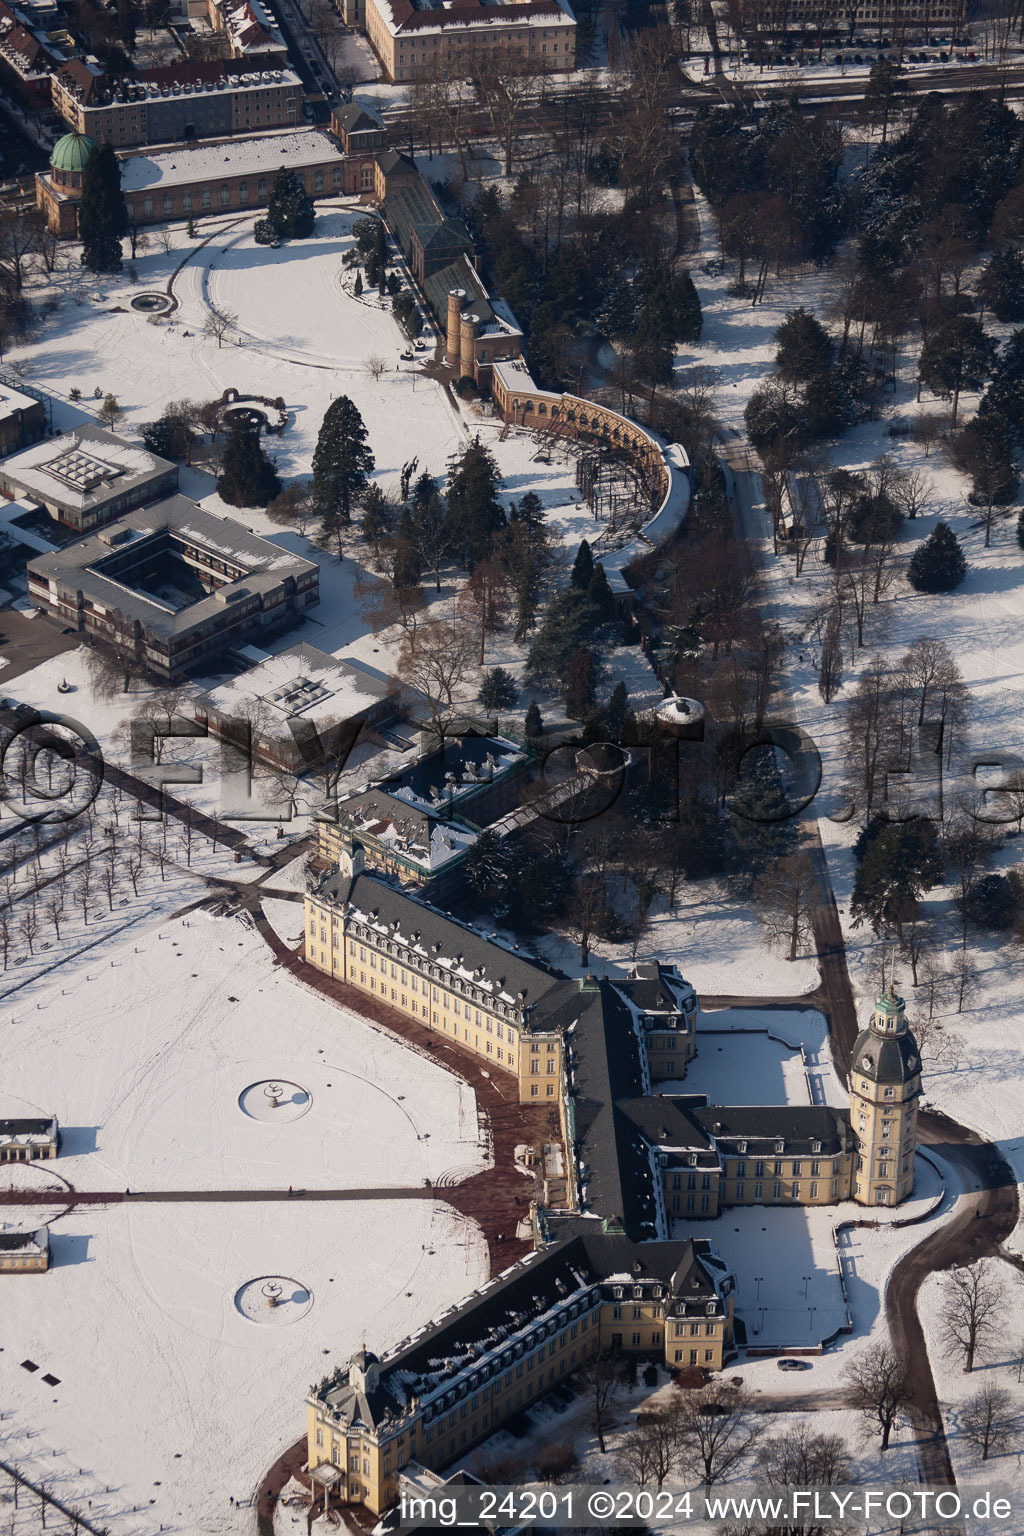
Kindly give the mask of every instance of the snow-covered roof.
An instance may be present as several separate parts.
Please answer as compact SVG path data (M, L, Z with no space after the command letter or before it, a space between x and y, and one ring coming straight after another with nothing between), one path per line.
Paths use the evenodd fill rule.
M455 6L451 0L371 0L385 26L392 35L461 29L476 29L500 25L520 27L576 27L576 18L567 0L518 0L511 4L494 3L490 0L462 0Z
M121 159L122 190L129 194L248 174L273 174L283 166L293 169L302 169L342 159L338 146L327 134L315 127L257 138L237 138L226 141L178 148L157 154L142 153Z
M301 719L319 727L359 718L385 699L396 696L393 687L358 661L337 658L303 641L279 654L267 656L255 666L222 683L195 701L197 709L226 718L245 718L257 700L262 706L259 735L290 738L288 721Z
M108 528L51 553L34 557L28 564L29 575L65 589L73 587L87 595L91 601L142 623L148 632L169 636L182 634L209 620L222 618L226 606L242 596L269 594L287 580L319 572L316 564L246 530L231 518L214 516L183 495L175 495L126 515ZM231 561L239 573L216 590L179 609L118 579L106 569L113 555L135 543L162 535L174 541L190 543Z
M56 439L45 439L4 460L0 473L3 482L44 503L54 503L83 512L99 506L148 480L159 480L176 466L145 448L93 425L83 424Z
M55 1143L57 1136L57 1118L38 1117L40 1118L16 1118L0 1119L0 1147L19 1146L31 1147Z

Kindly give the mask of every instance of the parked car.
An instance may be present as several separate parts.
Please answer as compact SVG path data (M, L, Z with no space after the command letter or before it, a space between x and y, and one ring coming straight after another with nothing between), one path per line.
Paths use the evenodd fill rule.
M810 1370L811 1366L811 1362L793 1357L784 1357L777 1360L777 1368L783 1371L789 1372Z

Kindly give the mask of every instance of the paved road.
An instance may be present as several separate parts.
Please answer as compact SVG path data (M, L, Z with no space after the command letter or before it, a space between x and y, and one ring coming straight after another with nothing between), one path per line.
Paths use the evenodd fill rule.
M143 1190L103 1191L81 1190L49 1192L44 1189L0 1191L0 1206L37 1205L58 1202L69 1207L121 1203L261 1203L302 1199L308 1201L434 1200L444 1198L447 1187L417 1186L349 1189L245 1189L223 1190Z

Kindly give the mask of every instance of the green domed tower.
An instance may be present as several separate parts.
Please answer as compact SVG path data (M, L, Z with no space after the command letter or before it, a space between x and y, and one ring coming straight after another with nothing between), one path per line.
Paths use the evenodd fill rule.
M72 197L80 197L83 175L88 160L96 145L90 137L76 132L69 132L60 138L55 145L50 160L50 172L52 183L60 192Z
M912 1192L914 1173L913 1163L917 1137L917 1105L921 1091L921 1067L919 1048L907 1024L904 1000L890 987L877 1001L870 1025L860 1032L852 1049L850 1074L850 1124L857 1138L859 1153L854 1178L853 1198L860 1204L898 1204Z

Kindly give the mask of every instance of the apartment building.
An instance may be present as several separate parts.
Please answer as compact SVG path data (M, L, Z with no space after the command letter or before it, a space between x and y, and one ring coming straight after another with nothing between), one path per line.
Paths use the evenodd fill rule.
M109 76L96 62L77 58L52 75L52 105L74 132L119 149L151 144L183 142L301 126L302 87L297 73L282 65L262 69L247 61L234 59L179 63L124 77Z
M459 5L436 5L427 0L366 0L365 32L389 81L460 78L496 69L518 69L524 72L572 71L575 67L576 18L567 0L522 0L518 3L495 4L485 0L460 0Z

